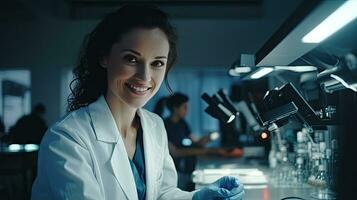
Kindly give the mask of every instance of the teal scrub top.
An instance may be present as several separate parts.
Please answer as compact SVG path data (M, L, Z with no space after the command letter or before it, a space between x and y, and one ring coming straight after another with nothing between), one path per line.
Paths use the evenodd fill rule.
M146 188L145 167L144 151L143 146L143 134L141 126L138 130L137 134L136 143L136 148L133 159L129 159L130 164L134 177L137 191L138 197L139 200L145 200Z

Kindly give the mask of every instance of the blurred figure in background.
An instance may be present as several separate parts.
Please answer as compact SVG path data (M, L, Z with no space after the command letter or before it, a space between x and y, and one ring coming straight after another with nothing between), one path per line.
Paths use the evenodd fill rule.
M12 140L11 142L13 143L24 144L40 144L41 141L43 136L47 129L47 125L46 122L43 117L46 111L45 106L41 103L34 105L32 112L28 115L26 115L20 118L12 128L11 126L10 132L10 136Z
M189 98L185 95L181 93L175 93L166 99L166 105L170 112L170 116L164 120L166 130L168 135L169 145L169 149L170 153L174 160L175 165L179 175L178 182L178 187L185 190L194 190L194 185L191 180L191 175L195 167L196 160L195 156L199 155L214 154L218 153L218 151L214 149L208 149L203 147L209 142L209 135L204 136L200 139L196 137L192 134L189 126L184 118L187 114L188 110L188 104Z

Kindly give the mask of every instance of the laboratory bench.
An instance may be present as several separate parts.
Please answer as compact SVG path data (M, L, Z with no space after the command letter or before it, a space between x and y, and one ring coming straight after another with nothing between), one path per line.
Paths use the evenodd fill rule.
M274 177L273 172L263 160L243 158L227 158L207 156L202 156L197 158L196 166L192 176L196 190L216 180L220 177L226 175L230 175L238 177L240 181L244 184L245 192L244 200L267 200L304 199L315 199L310 196L312 193L317 191L317 189L307 184L299 186L291 184L290 186L288 185L277 184L276 181L273 181ZM299 197L297 198L287 198L289 197Z

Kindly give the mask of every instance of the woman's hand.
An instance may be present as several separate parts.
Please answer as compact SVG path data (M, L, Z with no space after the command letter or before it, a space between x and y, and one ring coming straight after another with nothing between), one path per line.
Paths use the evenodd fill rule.
M216 199L235 200L239 200L243 199L244 194L244 190L243 186L235 177L225 176L224 176L213 183L205 187L198 191L194 194L192 199L195 200L212 200Z

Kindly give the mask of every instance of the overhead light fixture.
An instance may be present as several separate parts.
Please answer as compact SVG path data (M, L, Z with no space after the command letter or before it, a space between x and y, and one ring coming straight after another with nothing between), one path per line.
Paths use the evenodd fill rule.
M285 70L297 72L307 72L316 71L317 69L316 67L312 66L275 66L274 69L277 70Z
M262 68L255 72L249 77L252 79L258 79L272 72L273 70L274 69L269 67L266 67Z
M306 35L302 38L302 42L307 43L319 43L346 25L357 17L357 1L355 0L349 0L344 3L336 10L330 15L311 31Z
M229 71L229 75L234 76L238 76L251 72L251 67L241 66L243 67L237 66L233 66Z
M240 76L240 74L237 74L234 69L229 69L228 73L229 73L230 76Z
M234 62L231 66L229 71L229 75L234 76L240 76L251 72L252 71L252 67L255 67L255 55L253 54L241 54L240 59L234 61Z
M235 67L234 70L236 73L249 73L251 70L251 68L249 67Z
M251 73L252 68L250 67L238 67L229 70L229 75L234 76L242 76L242 78L258 79L270 73L275 70L280 70L298 72L310 72L317 71L317 67L313 66L275 66L271 67L259 67L259 69L252 72Z

